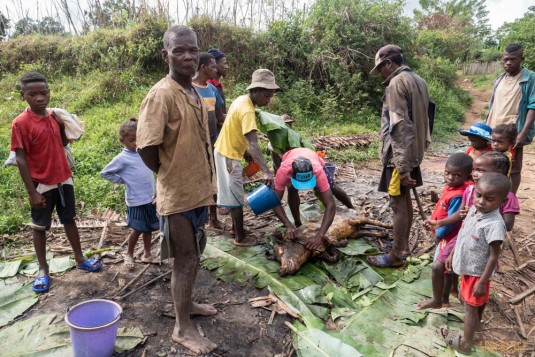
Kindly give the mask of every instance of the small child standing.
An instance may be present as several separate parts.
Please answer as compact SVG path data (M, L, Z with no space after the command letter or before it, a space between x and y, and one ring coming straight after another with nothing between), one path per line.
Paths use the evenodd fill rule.
M65 153L64 147L67 143L64 125L58 121L53 112L46 109L50 100L50 93L46 79L41 73L27 73L20 78L21 87L20 92L23 99L28 103L29 107L12 122L11 141L11 151L16 152L16 159L21 177L30 198L33 242L39 265L39 271L31 289L37 293L47 293L50 287L49 268L46 257L46 230L50 229L53 209L55 209L73 250L75 260L78 268L90 272L98 271L102 265L102 261L94 259L85 259L82 253L78 229L75 220L76 215L74 189L72 174Z
M456 243L457 238L457 234L461 226L461 221L433 229L430 222L444 219L451 216L457 212L461 206L462 200L462 196L466 188L472 183L468 180L472 171L472 159L469 155L462 153L455 153L450 156L447 161L445 166L444 177L446 184L431 216L424 224L428 229L432 229L438 242L437 254L432 267L433 298L420 302L417 306L417 310L432 308L440 308L444 306L449 306L449 295L453 282L457 278L447 272L445 274L445 263Z
M466 154L470 155L473 159L483 153L493 151L490 143L492 139L491 137L492 131L491 127L483 123L474 123L468 130L464 130L460 129L458 131L462 136L467 136L472 145L466 149Z
M126 193L125 198L127 206L127 223L131 230L128 239L128 243L127 254L124 259L125 267L130 270L134 268L134 249L140 235L143 237L144 255L141 262L149 263L153 263L151 252L151 244L152 232L159 229L159 221L153 201L155 193L155 183L153 173L144 163L139 155L136 151L136 141L137 119L132 118L120 125L119 134L119 140L124 146L123 151L119 154L101 171L100 176L112 182L125 184L126 188Z
M447 344L458 352L465 353L471 353L473 345L475 332L480 329L480 323L485 306L489 299L490 281L496 268L502 242L505 238L506 230L504 221L499 211L500 206L506 199L511 189L511 182L506 176L500 173L486 173L480 177L475 189L474 205L470 208L459 232L457 242L454 250L446 262L446 269L452 269L457 274L461 276L461 293L465 306L464 332L462 333L442 328L441 333Z
M515 124L500 124L493 129L492 134L492 141L491 145L493 150L504 153L508 158L510 163L509 168L507 175L509 177L511 177L511 172L513 165L515 153L515 144L517 136L517 128Z

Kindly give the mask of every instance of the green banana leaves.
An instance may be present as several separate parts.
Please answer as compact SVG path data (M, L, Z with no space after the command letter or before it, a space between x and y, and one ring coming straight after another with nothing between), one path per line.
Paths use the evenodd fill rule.
M317 261L305 263L296 275L280 277L276 274L279 264L266 258L267 248L260 246L246 248L233 246L225 237L209 237L207 246L200 263L216 276L227 282L233 282L243 285L250 281L258 288L266 287L298 314L302 323L297 320L291 328L294 332L294 346L299 356L364 356L368 357L403 356L456 356L456 352L448 348L440 333L440 327L461 330L463 313L452 309L416 311L416 303L432 295L430 275L431 271L427 260L403 269L377 269L370 266L358 255L375 249L363 240L358 243L351 241L348 247L340 249L344 253L339 262L332 264ZM330 318L336 325L336 331L327 330L324 323ZM473 356L498 356L488 351L479 350Z

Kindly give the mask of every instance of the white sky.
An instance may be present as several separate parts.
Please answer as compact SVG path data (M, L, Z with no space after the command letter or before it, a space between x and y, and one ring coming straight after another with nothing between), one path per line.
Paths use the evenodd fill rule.
M489 11L489 19L492 29L495 30L501 26L504 22L511 22L518 18L522 17L529 7L535 5L535 0L487 0L487 7ZM40 17L46 16L51 13L56 14L54 3L59 0L0 0L0 11L8 14L9 18L17 20L22 17L20 7L22 5L24 14L34 19ZM179 16L184 16L185 13L183 4L188 1L180 0L163 0L168 4L172 16L176 17L176 13L179 12ZM231 0L194 0L191 2L202 5L210 3L215 4L219 8L221 2L232 4ZM412 11L415 7L419 7L418 0L406 0L405 11L407 15L412 16ZM78 3L84 8L87 4L86 0L67 0L73 10L78 10ZM304 0L298 0L299 3L307 3L310 1ZM74 14L73 17L78 18L80 14ZM153 0L148 0L149 3L156 2ZM214 8L214 4L210 7Z

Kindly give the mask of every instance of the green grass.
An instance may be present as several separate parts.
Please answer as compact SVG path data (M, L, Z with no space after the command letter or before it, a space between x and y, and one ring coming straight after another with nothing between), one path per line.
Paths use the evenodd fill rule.
M473 87L481 89L488 90L492 89L492 84L494 80L498 75L500 73L496 73L496 74L489 75L485 75L469 76L468 77L471 81Z

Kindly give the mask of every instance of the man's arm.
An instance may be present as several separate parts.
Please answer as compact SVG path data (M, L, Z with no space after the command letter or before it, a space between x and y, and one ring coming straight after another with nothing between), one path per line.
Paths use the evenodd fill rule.
M42 208L46 206L46 200L36 189L34 185L28 165L26 152L22 149L16 149L16 158L19 171L20 174L27 191L30 197L30 203L33 208Z
M159 155L159 151L158 146L148 146L137 150L140 156L147 167L155 173L158 173L160 165Z
M218 107L220 108L215 108L215 113L216 119L219 124L223 124L225 120L226 114L222 112L222 107Z
M336 212L336 207L332 193L332 192L329 188L327 191L319 193L321 202L323 203L326 209L323 218L322 223L314 239L308 242L307 242L306 246L308 249L315 250L321 246L328 230L332 223Z
M297 238L297 233L295 225L289 220L283 208L282 209L282 205L279 205L273 209L274 212L278 219L283 223L287 230L287 237L291 240L293 240ZM272 189L281 201L284 194L284 190L280 191L282 190Z
M264 174L264 182L267 186L271 186L273 182L273 174L267 165L264 159L260 149L258 145L256 130L252 130L245 135L247 142L248 140L250 150L249 151L254 161L259 165L261 169Z
M535 121L535 110L531 109L527 110L526 120L523 127L522 131L518 134L515 144L515 148L518 147L522 147L525 143L529 132L533 126Z

